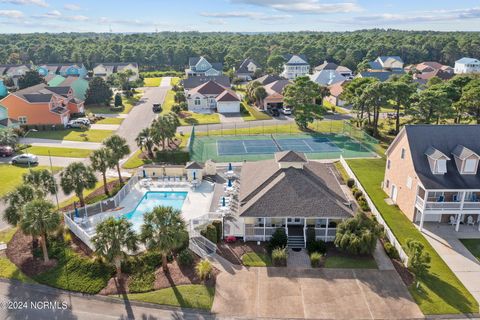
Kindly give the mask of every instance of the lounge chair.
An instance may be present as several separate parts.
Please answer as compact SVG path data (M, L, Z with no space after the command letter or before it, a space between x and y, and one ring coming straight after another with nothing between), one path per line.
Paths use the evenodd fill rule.
M475 225L473 217L471 215L467 217L467 225L472 225L473 227L474 223Z
M456 224L456 220L454 216L452 214L449 218L449 223L450 225L454 225Z
M445 199L443 195L442 195L438 197L437 202L444 202Z

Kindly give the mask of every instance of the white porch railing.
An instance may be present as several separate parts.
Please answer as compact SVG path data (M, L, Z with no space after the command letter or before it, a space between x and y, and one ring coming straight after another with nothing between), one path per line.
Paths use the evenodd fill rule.
M418 208L423 208L425 202L424 199L423 199L419 196L417 194L416 199L416 206L420 207Z
M358 179L345 160L341 155L340 157L340 162L349 176L350 178L354 179L357 187L362 191L369 206L371 208L372 214L374 214L378 222L384 227L385 233L387 237L391 243L397 250L399 254L401 260L406 266L408 263L408 257L403 248L388 225L385 221L373 202L370 198Z
M199 232L194 229L193 229L189 231L190 240L189 238L189 249L196 253L198 255L203 258L207 256L209 256L216 253L217 248L216 244L215 244L206 238L202 236Z
M65 212L64 214L64 221L67 227L84 243L92 250L96 250L92 242L91 241L91 236L71 219Z

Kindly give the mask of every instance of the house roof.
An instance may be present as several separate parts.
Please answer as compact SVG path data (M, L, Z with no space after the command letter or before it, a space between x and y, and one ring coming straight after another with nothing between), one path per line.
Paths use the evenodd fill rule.
M7 127L9 127L13 125L18 124L18 121L10 118L3 118L5 119L0 119L0 126Z
M480 64L480 61L478 59L466 57L463 57L455 62L455 63L464 64Z
M404 128L409 144L410 152L415 170L424 187L428 189L480 189L480 176L478 173L474 175L464 175L460 174L453 160L447 161L447 173L442 175L433 175L426 154L432 148L437 150L448 157L454 152L462 154L458 148L458 144L478 154L480 153L480 139L474 139L470 138L480 136L480 125L406 125ZM439 153L433 153L432 156L439 156Z
M284 80L286 79L277 75L272 75L268 74L268 75L263 76L252 81L255 81L260 83L263 85L267 85L273 82L280 80Z
M189 67L193 69L202 58L206 60L212 67L214 69L218 71L222 71L223 69L223 64L221 63L216 62L214 63L209 62L205 57L190 57L189 60Z
M185 167L185 169L201 169L204 167L201 164L195 161L191 162L189 162Z
M307 160L304 154L295 152L296 151L286 150L288 151L284 151L275 153L275 160L278 162L299 162L303 163L307 162Z
M420 74L414 75L416 79L428 80L434 77L437 77L443 80L447 80L452 78L453 76L454 78L454 73L446 71L443 69L435 69L434 71L428 72L424 72Z
M209 94L214 95L218 95L225 91L226 88L214 81L211 80L198 86L190 90L189 89L189 94L199 93L204 95Z
M338 82L328 87L330 91L330 95L333 96L337 97L340 96L343 91L344 90L343 85L345 82L345 81L341 82Z
M224 89L224 90L220 95L216 97L216 101L219 102L229 102L240 101L240 99L236 93L230 90L226 89Z
M379 56L377 59L381 61L382 63L386 63L389 60L395 60L399 62L403 63L403 61L401 57L399 56Z
M278 80L276 81L264 86L265 89L268 95L278 94L283 95L283 91L285 87L292 83L288 80Z
M309 65L305 56L303 55L287 54L283 56L286 61L285 65Z
M238 74L243 74L241 73L249 74L250 72L248 69L248 65L251 63L258 67L258 65L254 60L250 58L246 58L241 64L238 68L236 72Z
M182 80L183 87L187 90L189 90L196 87L209 81L214 81L223 86L224 87L230 87L231 85L229 77L224 75L220 75L222 76L196 76L187 78Z
M51 86L57 86L64 82L66 78L60 75L50 74L49 74L44 78L48 85Z
M347 78L342 75L338 72L334 70L321 70L323 71L318 71L316 72L312 75L310 75L310 79L315 82L323 86L328 86L339 82L343 82L347 80Z
M478 154L473 151L462 145L457 145L452 152L452 154L462 160L466 159L474 155L479 158Z
M332 62L327 62L325 59L324 63L314 68L315 71L330 70L336 70L338 67L338 65Z
M387 80L393 75L398 75L405 74L405 71L401 70L397 70L399 71L379 71L361 72L356 76L360 76L364 78L369 77L375 78L382 82L386 81Z
M59 86L55 87L51 86L52 87L47 87L46 89L52 92L62 96L67 96L69 91L70 91L70 86Z
M248 162L242 166L240 194L240 217L329 217L346 218L353 215L353 210L348 206L348 202L332 170L331 165L314 162L305 164L302 170L293 167L285 168L280 168L274 159L255 162Z

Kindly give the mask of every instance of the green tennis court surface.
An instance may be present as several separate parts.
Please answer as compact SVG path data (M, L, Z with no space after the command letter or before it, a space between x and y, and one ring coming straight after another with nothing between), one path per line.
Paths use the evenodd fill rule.
M273 134L273 135L217 136L195 137L191 150L191 158L196 161L203 162L209 159L219 162L226 162L253 161L273 158L274 152L291 150L305 153L309 159L338 159L341 155L345 158L356 158L375 157L376 153L369 146L362 143L345 135L337 134Z

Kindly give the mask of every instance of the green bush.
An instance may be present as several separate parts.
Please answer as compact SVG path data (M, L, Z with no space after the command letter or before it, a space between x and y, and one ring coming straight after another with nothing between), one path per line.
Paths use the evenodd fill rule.
M212 224L216 229L217 235L217 239L216 243L220 242L220 241L222 238L223 233L222 226L222 221L218 220L214 220L212 223Z
M134 293L136 293L152 291L154 288L155 275L153 271L148 271L150 272L137 272L130 277L130 281L128 285L129 292Z
M180 151L158 151L156 154L156 161L161 163L178 164L186 164L190 159L190 155L188 152Z
M186 266L184 267L191 266L193 263L194 259L192 255L188 249L184 249L186 250L182 250L178 255L177 259L180 266Z
M198 262L195 268L196 273L200 280L204 281L210 278L211 274L212 274L213 268L212 264L207 260L206 261L205 259Z
M139 272L139 270L149 271L153 271L157 269L161 264L161 254L157 252L153 251L147 251L143 253L129 258L122 263L122 271L128 274L133 274Z
M352 195L353 194L355 194L358 190L358 188L354 186L354 187L351 188Z
M325 242L321 240L315 240L317 241L312 241L308 243L307 244L307 250L309 254L316 253L325 254L327 250L327 246Z
M173 105L171 110L176 114L179 114L181 112L181 108L180 105L176 104L177 105Z
M208 224L205 230L205 237L212 242L215 243L217 242L217 231L216 227L212 224Z
M358 212L352 217L345 220L338 224L335 240L334 244L342 250L352 254L371 254L375 249L378 239L383 235L383 227L375 220L370 218L363 212Z
M389 242L384 242L384 249L386 253L391 259L395 259L399 260L400 258L399 254L396 248Z
M353 178L349 178L347 181L347 185L349 188L353 188L355 184L355 180Z
M274 249L279 248L283 248L287 246L288 238L287 236L284 228L277 228L273 234L267 246L268 249L271 253Z
M360 207L362 211L367 212L371 211L370 210L370 208L367 202L365 197L363 196L362 196L357 199L357 200Z
M314 252L310 254L310 257L311 265L313 268L317 268L321 266L322 258L323 255L321 253L317 252Z
M363 197L363 192L361 190L357 190L354 194L354 197L358 200L362 195Z
M279 248L281 247L276 247L278 248L273 249L272 254L272 261L274 266L286 266L287 262L287 252L285 247Z

